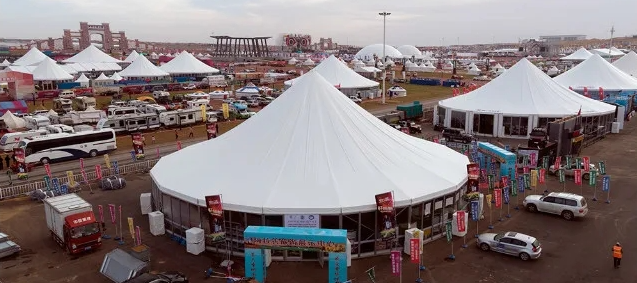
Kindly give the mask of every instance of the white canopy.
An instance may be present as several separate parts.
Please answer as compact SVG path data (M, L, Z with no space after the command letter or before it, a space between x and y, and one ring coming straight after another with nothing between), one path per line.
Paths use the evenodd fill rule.
M564 87L571 87L574 89L582 89L586 87L590 89L596 89L601 87L605 90L637 90L637 79L627 74L611 64L599 55L597 53L588 59L553 79Z
M117 73L115 73L109 78L115 81L120 81L124 79L118 74L120 73L115 72Z
M402 54L404 58L410 58L414 57L416 58L420 58L424 57L421 51L414 46L412 45L403 45L397 48L397 50ZM379 57L383 55L379 55L378 55ZM382 54L382 50L381 53Z
M301 64L307 66L311 66L315 65L315 62L310 58L308 58Z
M364 66L355 66L354 71L358 73L376 73L381 72L381 70L377 68L373 67L369 67L362 65Z
M296 58L292 57L288 62L289 65L295 65L299 62L298 61Z
M333 85L340 85L340 88L344 89L363 88L369 88L378 86L379 83L366 78L362 76L343 64L333 55L332 55L313 69L312 72L316 72ZM289 80L284 83L286 85L293 85L299 78Z
M373 60L374 55L378 58L383 58L383 44L373 44L365 47L356 53L355 58L366 60ZM385 45L385 56L392 58L401 58L403 57L402 53L395 48L389 45Z
M11 64L6 58L1 64L0 62L0 67L6 67L11 65Z
M75 81L75 82L80 83L88 83L91 81L84 75L86 74L81 74L81 76L76 80Z
M196 58L191 54L184 50L183 52L168 62L162 65L160 69L172 75L185 74L212 74L219 73L219 70L209 66Z
M70 58L62 61L68 63L121 63L121 61L112 57L101 50L94 45L91 44L86 48L80 52Z
M112 80L112 79L108 77L103 73L101 73L100 76L99 76L95 79L93 80L98 81L108 81Z
M494 68L495 69L503 69L503 66L499 63L498 62Z
M26 122L25 120L14 115L11 111L7 110L2 117L6 125L9 129L19 129L26 128Z
M630 51L629 53L623 56L611 64L628 74L634 77L637 77L637 55L634 51Z
M470 75L479 75L481 71L476 65L473 66L466 72Z
M141 55L134 50L125 58L124 62L131 63L135 61L135 60Z
M151 170L151 176L160 190L188 202L203 205L205 195L223 194L224 209L260 214L337 214L376 210L375 194L393 192L396 207L406 206L439 197L459 189L467 180L467 157L445 146L405 134L386 124L353 102L316 72L310 72L267 107L229 132L214 139L195 144L162 158ZM209 177L214 172L214 178Z
M50 57L47 56L35 47L32 47L30 50L21 57L15 61L14 61L12 65L19 66L27 66L36 65L40 63L45 59Z
M138 58L134 61L127 67L119 73L119 76L124 77L130 78L153 77L164 77L169 76L169 74L153 64L143 55L138 55Z
M547 70L547 75L552 76L557 75L559 73L559 69L555 66L552 66L551 68Z
M612 56L610 57L622 56L626 54L614 47L609 48L611 49L605 48L595 49L591 50L593 54L594 53L601 55L599 56L605 57Z
M58 65L54 60L47 57L47 58L40 63L32 72L33 76L33 80L38 81L59 81L72 80L73 76L71 75Z
M470 111L476 114L485 113L485 114L498 113L506 115L538 115L542 117L561 117L577 114L580 109L583 116L596 116L602 114L613 113L615 110L613 106L578 94L558 84L529 61L525 57L505 72L485 85L466 94L440 101L439 105L446 108L463 111Z
M248 83L243 87L237 90L236 93L239 94L247 95L258 94L260 93L260 89L257 86L250 82L251 83Z
M47 113L46 115L50 117L53 116L58 116L58 113L52 109L50 109Z
M591 57L593 54L587 50L583 47L582 47L570 55L561 58L561 60L572 61L583 61Z

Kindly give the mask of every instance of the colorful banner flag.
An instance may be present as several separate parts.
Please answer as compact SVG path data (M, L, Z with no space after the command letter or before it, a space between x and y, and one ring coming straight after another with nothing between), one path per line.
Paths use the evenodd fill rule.
M79 159L80 167L80 171L81 171L85 170L84 163L84 159L82 158Z
M573 170L574 174L574 180L576 185L582 185L582 169L575 169Z
M495 189L494 191L494 195L495 207L497 208L501 208L502 204L502 189Z
M223 103L222 106L222 112L224 119L228 119L229 117L229 104L227 103Z
M129 232L131 236L132 239L135 240L134 220L132 217L128 217L127 220L128 220Z
M526 166L524 166L523 169L523 173L525 174L529 174L530 172L530 167Z
M518 188L519 192L524 192L525 190L526 183L525 180L526 179L525 176L527 175L523 174L518 177Z
M113 168L115 172L115 175L118 176L119 176L120 172L120 169L118 165L118 161L113 161Z
M451 221L448 221L445 226L446 230L445 228L447 242L451 242L453 237L452 236L452 225Z
M397 250L393 250L390 255L391 261L391 267L392 275L399 276L400 276L401 272L401 251Z
M51 167L50 169L50 164L46 163L48 164L44 164L45 171L47 176L50 178L52 178Z
M565 181L565 169L562 168L558 170L558 175L559 181L560 183L564 183Z
M590 170L589 175L589 186L595 186L596 184L597 170Z
M537 167L537 152L534 151L534 152L529 153L530 165L532 167Z
M530 178L530 174L526 173L528 174L523 174L524 186L524 188L525 190L530 188L531 186Z
M81 171L82 178L84 183L88 184L88 180L86 171L82 170Z
M493 207L492 206L492 194L488 194L484 197L486 197L486 201L489 208Z
M518 185L518 180L516 179L511 179L511 187L510 185L511 192L511 196L517 196L518 190L519 192Z
M388 240L396 238L397 230L395 216L395 210L393 196L392 192L386 192L375 196L378 211L382 217L379 217L380 225L380 232L382 240Z
M411 239L410 240L410 252L411 262L415 263L419 263L420 261L420 239L418 238L413 238Z
M102 169L100 164L99 164L95 165L95 167L96 179L101 180L102 178Z
M66 173L69 185L71 186L69 187L75 187L76 185L75 179L74 176L73 171L67 171Z
M490 191L494 189L494 183L495 185L494 178L495 180L494 175L488 175L487 182L488 180L488 187Z
M539 176L538 181L539 179L539 184L545 184L546 180L546 169L542 168L540 169L539 170Z
M607 192L611 191L610 190L610 176L608 175L604 175L602 178L602 191Z
M160 157L160 149L158 148L156 148L156 158L159 159Z
M605 162L603 161L601 161L597 164L599 164L598 174L601 175L606 175L606 171Z
M467 167L468 179L478 180L480 176L480 170L479 165L475 163L470 163L472 164L467 164Z
M556 156L556 158L554 164L554 170L559 170L561 166L561 156Z
M110 158L108 154L104 154L104 160L106 165L108 169L111 169L111 163Z
M54 191L60 193L60 183L58 178L54 178L50 181L52 182L52 186Z
M523 167L528 167L529 165L529 156L527 155L523 155L522 158L522 163Z
M142 134L142 133L137 132L139 133L135 133L131 134L132 145L133 149L133 161L144 159L144 138Z
M43 180L45 184L46 190L49 191L53 188L51 188L51 183L50 178L49 176L45 176L44 175Z
M505 187L509 185L509 181L508 176L507 177L506 175L501 177L501 186L499 187Z
M60 190L61 194L67 194L68 192L68 186L66 184L62 184L60 187Z
M582 157L583 164L583 168L585 172L589 172L590 170L590 158L588 157Z
M549 156L543 156L542 161L542 168L547 169L549 169Z
M582 159L578 157L579 158L575 158L575 168L578 169L582 169L583 167L583 163Z
M366 273L370 279L371 282L374 283L375 283L375 267L373 267L369 269L366 272Z
M530 177L530 186L533 187L537 187L538 175L538 170L531 170Z
M141 237L141 231L139 226L136 226L135 229L135 241L138 246L142 244Z
M471 217L473 221L478 221L479 219L479 202L478 200L474 200L472 201L471 202L471 207L470 205L471 211Z
M116 219L115 206L114 204L110 204L108 205L111 219L111 223L114 224L116 223Z
M205 196L206 206L210 215L209 218L209 223L211 231L209 238L214 242L221 241L225 240L225 232L224 228L225 224L224 213L222 199L221 195L211 195L209 196Z
M503 189L503 193L504 203L507 204L510 202L510 198L509 193L510 188L508 187L504 187Z
M467 183L468 191L469 192L478 192L479 190L479 182L478 180L468 179Z
M206 122L207 120L207 116L206 109L207 111L206 107L207 105L202 104L201 106L200 104L200 109L202 118L202 122Z
M100 223L104 223L104 212L103 207L102 205L98 205L98 207Z
M218 124L215 122L211 123L206 123L206 129L208 141L209 140L217 137L218 129Z
M566 155L565 160L564 168L567 169L571 169L572 165L572 157L570 155Z

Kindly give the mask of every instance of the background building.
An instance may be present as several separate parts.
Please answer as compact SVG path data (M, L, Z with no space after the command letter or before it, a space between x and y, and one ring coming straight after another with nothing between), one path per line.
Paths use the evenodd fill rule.
M586 35L546 35L544 36L539 36L539 41L552 42L571 41L586 40Z

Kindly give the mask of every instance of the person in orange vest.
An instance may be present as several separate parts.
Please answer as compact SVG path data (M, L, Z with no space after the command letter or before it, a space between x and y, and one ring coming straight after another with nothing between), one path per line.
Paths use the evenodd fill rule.
M620 266L623 253L622 248L619 242L618 242L612 247L614 263L614 268L619 268Z

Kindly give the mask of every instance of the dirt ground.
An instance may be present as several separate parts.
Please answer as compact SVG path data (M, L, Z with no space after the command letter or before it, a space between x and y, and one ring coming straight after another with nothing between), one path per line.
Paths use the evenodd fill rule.
M613 135L585 149L583 155L591 157L592 161L606 160L608 174L612 176L610 204L605 204L606 194L601 192L601 182L597 187L598 202L592 201L593 188L586 185L582 188L567 180L566 191L586 195L590 210L586 218L569 222L557 217L514 210L513 205L517 202L513 196L510 209L511 217L498 222L499 214L506 215L506 205L502 212L494 209L493 214L494 231L516 231L537 237L543 246L543 255L538 261L523 262L515 258L477 250L473 236L477 230L484 232L489 224L489 210L485 212L486 217L476 225L472 222L466 241L468 248L462 249L463 238L454 238L454 253L456 260L452 262L444 259L451 253L451 245L442 239L424 246L423 258L426 269L421 276L425 283L461 282L540 282L547 283L612 282L623 283L636 282L637 270L633 268L637 244L631 242L637 235L637 210L633 204L637 199L637 192L632 189L637 178L633 172L637 152L633 146L637 141L637 125L629 123L621 134ZM132 241L125 231L126 245L120 246L113 240L106 240L101 250L73 259L62 251L49 236L44 221L42 204L23 199L0 201L0 231L9 234L24 250L19 256L0 260L0 281L13 283L28 282L110 282L98 272L105 253L117 247L128 248ZM187 254L184 247L164 236L154 237L148 233L148 220L139 212L139 194L150 191L149 175L126 175L129 185L125 190L79 194L94 205L122 204L124 217L132 216L141 228L143 242L151 248L151 266L154 271L178 270L188 275L192 282L203 282L203 272L211 262L219 263L212 253L199 256ZM268 282L327 282L327 270L312 262L296 263L275 263L268 270ZM376 282L398 282L398 278L390 275L390 263L387 255L354 261L348 273L353 282L370 282L364 271L375 265L377 278ZM625 255L622 268L616 270L612 268L611 246L618 241L622 243ZM417 266L404 256L403 282L413 282L417 277ZM561 191L562 187L554 177L549 177L547 186L538 188L531 193L541 193L545 188L551 191ZM114 226L107 223L107 234L113 234ZM220 279L208 279L207 282L225 282Z

